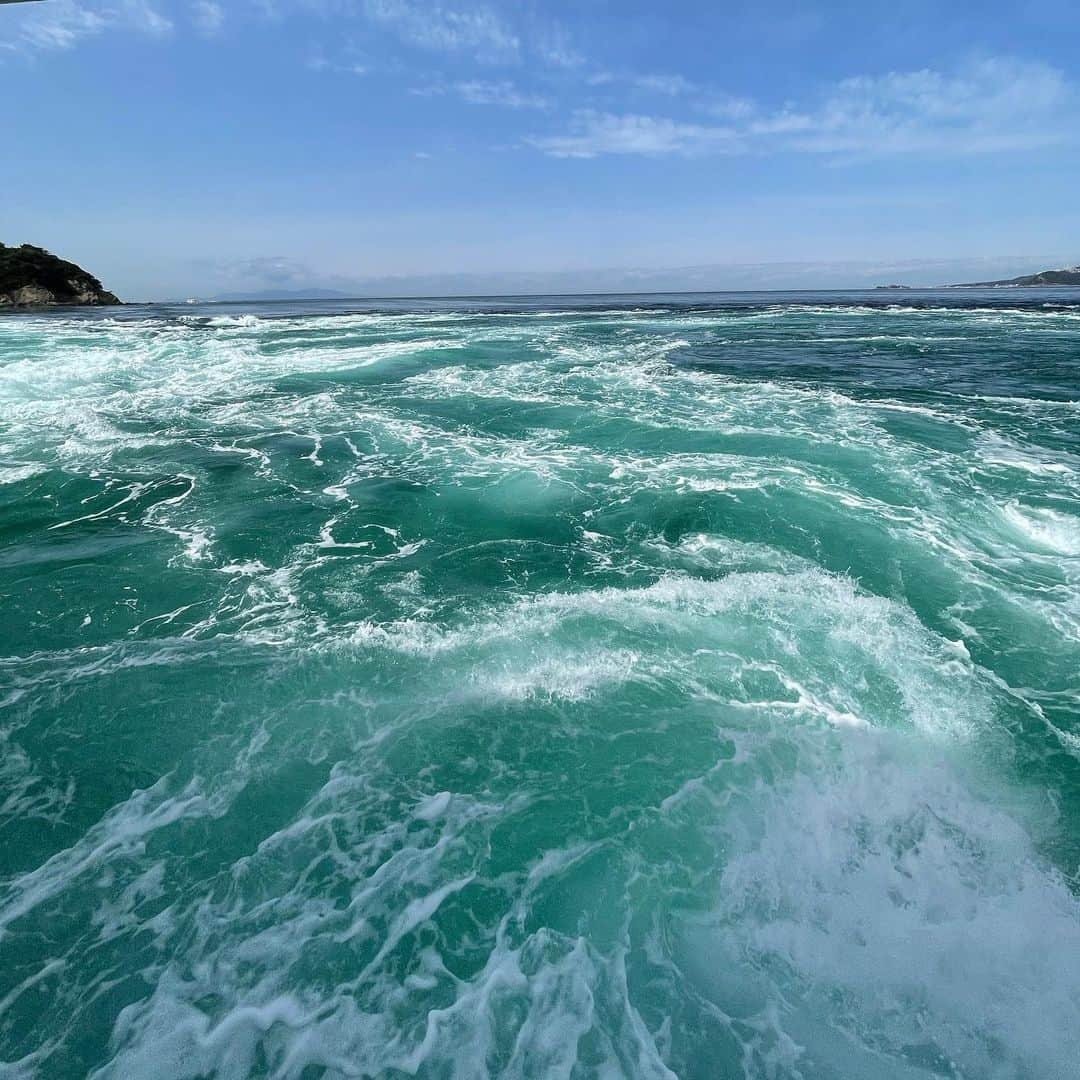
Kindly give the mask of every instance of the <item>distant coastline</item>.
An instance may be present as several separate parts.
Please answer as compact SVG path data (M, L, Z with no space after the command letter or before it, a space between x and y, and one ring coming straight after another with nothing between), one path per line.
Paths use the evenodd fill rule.
M950 287L957 288L1026 288L1049 287L1080 287L1080 265L1069 268L1051 269L1034 274L1000 280L958 284Z
M1004 279L953 284L940 286L914 286L902 284L889 284L875 286L875 290L889 291L894 290L910 290L924 288L944 288L953 289L976 288L1029 288L1080 287L1080 264L1075 267L1046 270L1033 274Z
M90 272L35 245L8 246L0 242L0 312L14 312L61 306L118 306L123 302ZM207 297L174 298L148 302L171 304L221 304L379 299L439 299L502 296L575 296L650 295L728 292L828 292L867 291L867 286L767 289L758 288L692 289L653 288L584 290L570 289L544 290L523 274L521 285L534 287L511 291L442 291L434 287L429 291L389 292L351 292L327 287L257 289L220 293ZM1009 278L935 285L894 282L870 286L870 291L892 293L926 290L1080 288L1080 264ZM446 283L431 281L432 286Z

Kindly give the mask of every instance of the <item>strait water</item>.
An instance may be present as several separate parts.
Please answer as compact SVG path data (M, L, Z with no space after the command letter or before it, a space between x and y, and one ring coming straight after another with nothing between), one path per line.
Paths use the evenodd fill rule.
M1080 304L1076 293L985 293L643 297L152 308L0 319L0 1053L0 1077L613 1077L1048 1080L1078 1076L1080 1025Z

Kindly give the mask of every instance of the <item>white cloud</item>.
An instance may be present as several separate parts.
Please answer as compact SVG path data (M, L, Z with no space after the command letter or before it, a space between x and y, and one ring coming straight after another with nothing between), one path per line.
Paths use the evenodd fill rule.
M794 152L826 155L841 161L910 154L942 157L1034 149L1078 139L1078 93L1061 72L1044 64L1005 59L982 59L948 75L928 69L846 79L809 102L770 107L742 98L728 97L705 105L705 111L725 121L720 127L666 117L579 110L572 114L569 133L531 137L525 141L552 156L588 158L604 154L686 154L712 152ZM680 93L680 82L665 83L659 76L644 76L634 81L640 86L671 94Z
M756 103L746 98L731 96L727 96L710 101L705 109L710 115L730 121L742 121L754 116L759 111Z
M753 134L784 137L792 149L818 153L875 156L909 153L929 153L947 156L1029 148L1063 142L1069 137L1069 118L1076 103L1076 94L1061 72L1044 64L1002 59L984 59L950 76L928 69L845 80L836 86L814 110L790 108L756 118L749 127Z
M21 27L16 21L14 37L16 44L21 44L32 50L62 50L71 48L84 38L97 34L106 27L106 20L96 11L86 9L75 3L62 0L46 10L36 9L14 13L6 13L7 17L23 18Z
M591 87L609 87L613 90L627 88L653 94L674 97L699 91L699 87L681 74L647 73L636 74L624 72L618 74L602 69L584 76L585 85Z
M255 284L261 287L287 287L301 285L311 278L312 272L306 264L289 256L278 255L213 261L211 267L214 277L220 282L229 284L240 283L247 285Z
M192 15L196 27L203 33L209 36L220 32L225 21L225 12L221 5L211 0L195 0L192 6L193 10Z
M369 20L393 30L406 43L426 50L450 53L465 53L484 63L518 63L525 55L545 66L569 69L580 67L586 60L576 49L566 29L558 22L519 10L512 21L494 7L480 5L456 7L416 0L361 0L362 8Z
M356 60L348 58L347 52L345 59L333 60L329 58L321 51L311 53L305 62L305 67L309 70L315 72L330 72L358 76L365 76L370 72L367 65Z
M117 25L127 26L151 35L167 35L173 30L173 21L162 14L151 4L143 0L125 0L112 8Z
M670 96L675 96L688 93L695 89L694 84L681 75L673 75L654 74L638 76L632 80L634 85L643 90Z
M164 36L173 30L173 22L145 0L120 0L116 2L94 2L80 3L75 0L52 0L47 4L36 4L4 12L5 20L11 25L9 43L14 50L30 54L71 49L85 40L111 29L133 30L153 36Z
M571 69L579 67L585 63L585 58L575 49L565 28L556 23L542 28L534 35L533 50L538 58L545 64L559 68Z
M691 155L706 152L737 153L742 149L737 131L729 128L678 122L668 118L628 114L614 114L588 109L574 112L570 134L554 136L530 137L527 141L551 156L569 158L593 158L603 154L653 156L671 154Z
M468 104L493 105L514 108L537 108L542 109L550 107L550 101L543 96L522 92L511 82L503 80L498 82L470 81L455 84L455 89Z
M452 95L471 105L487 105L514 108L546 109L552 107L552 102L544 96L524 91L508 80L487 81L483 80L469 80L453 83L436 82L410 88L409 94L422 98Z
M407 43L430 51L453 52L466 52L485 62L512 62L518 59L520 52L520 38L489 8L453 9L401 0L365 0L364 9L369 19L391 28Z

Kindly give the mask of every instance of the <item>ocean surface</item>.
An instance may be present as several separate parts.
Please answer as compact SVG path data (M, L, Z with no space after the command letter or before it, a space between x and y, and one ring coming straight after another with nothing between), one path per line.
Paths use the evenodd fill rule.
M1063 1080L1080 1075L1080 293L1000 291L643 296L147 307L0 317L0 1078L462 1077Z

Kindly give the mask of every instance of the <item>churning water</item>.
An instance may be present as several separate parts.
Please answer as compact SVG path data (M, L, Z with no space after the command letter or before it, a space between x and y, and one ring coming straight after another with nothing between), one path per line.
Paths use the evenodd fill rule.
M613 1077L1065 1080L1080 1062L1080 304L1027 292L987 295L701 297L187 308L9 317L0 322L0 1005L0 1077Z

